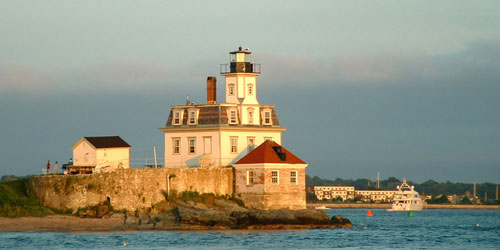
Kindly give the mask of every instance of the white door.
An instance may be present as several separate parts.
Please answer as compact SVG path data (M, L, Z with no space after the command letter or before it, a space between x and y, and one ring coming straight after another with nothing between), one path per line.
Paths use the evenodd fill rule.
M204 154L211 154L212 152L212 138L210 137L205 137L203 138L204 144Z

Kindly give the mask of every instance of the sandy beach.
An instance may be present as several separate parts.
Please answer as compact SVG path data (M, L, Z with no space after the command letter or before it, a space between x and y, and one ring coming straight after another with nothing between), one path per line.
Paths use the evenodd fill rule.
M0 217L0 232L10 232L33 231L69 232L99 232L120 231L125 230L119 227L123 225L123 219L115 218L105 218L101 219L95 218L81 218L72 216L54 215L43 217L28 217L10 218Z

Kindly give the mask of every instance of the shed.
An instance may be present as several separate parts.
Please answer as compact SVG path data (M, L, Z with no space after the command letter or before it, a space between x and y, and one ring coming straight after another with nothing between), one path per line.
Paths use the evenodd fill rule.
M68 174L88 174L98 172L107 172L122 168L130 168L130 150L131 146L121 138L118 136L103 136L101 137L83 137L72 147L73 153L73 165L69 170Z

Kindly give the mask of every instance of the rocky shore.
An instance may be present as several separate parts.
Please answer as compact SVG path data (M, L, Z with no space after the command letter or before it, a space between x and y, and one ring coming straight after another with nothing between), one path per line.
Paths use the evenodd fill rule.
M152 229L175 230L205 230L254 229L263 230L286 229L312 229L335 228L351 228L352 224L349 220L338 215L331 218L323 211L313 209L293 210L253 210L242 207L231 201L222 199L217 199L210 205L189 201L177 200L173 202L162 202L155 205L150 209L139 210L134 213L126 213L124 216L124 228L133 229Z
M314 209L292 210L258 210L245 208L241 202L230 197L216 197L212 194L206 194L200 195L196 194L188 197L174 197L170 200L167 198L149 208L142 208L135 211L117 211L113 209L109 202L80 209L73 214L59 215L55 214L43 217L24 217L12 218L0 217L0 232L25 231L83 232L135 231L140 230L261 230L352 228L352 224L349 220L338 215L331 218L323 211Z

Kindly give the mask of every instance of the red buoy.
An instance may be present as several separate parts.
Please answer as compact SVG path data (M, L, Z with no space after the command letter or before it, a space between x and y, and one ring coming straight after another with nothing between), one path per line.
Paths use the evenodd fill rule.
M366 216L371 217L373 216L372 212L370 211L372 210L368 210Z

